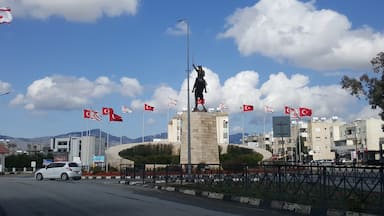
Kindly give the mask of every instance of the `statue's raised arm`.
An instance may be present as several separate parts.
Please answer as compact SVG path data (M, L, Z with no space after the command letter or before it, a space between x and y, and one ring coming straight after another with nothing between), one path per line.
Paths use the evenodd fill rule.
M193 66L194 70L198 71L198 69L195 65L194 63Z

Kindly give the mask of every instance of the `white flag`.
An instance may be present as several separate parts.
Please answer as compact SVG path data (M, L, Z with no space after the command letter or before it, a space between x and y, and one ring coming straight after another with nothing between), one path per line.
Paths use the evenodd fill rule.
M11 13L11 9L9 8L0 7L0 24L7 23L11 23L13 18Z
M170 97L168 97L169 99L169 105L175 105L176 107L177 103L177 100Z
M264 106L265 113L266 112L274 112L274 109L272 107L268 106Z
M132 113L133 111L129 108L126 106L124 105L121 107L122 113Z

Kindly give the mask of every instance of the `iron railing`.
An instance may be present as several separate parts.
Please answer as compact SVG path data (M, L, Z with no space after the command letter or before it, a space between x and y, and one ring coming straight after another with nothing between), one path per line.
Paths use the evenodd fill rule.
M156 184L177 185L185 187L193 187L203 190L207 189L230 194L237 195L256 197L269 200L274 199L300 203L320 207L334 208L359 211L373 213L382 213L384 209L384 181L383 166L323 166L276 164L266 164L252 167L245 164L240 164L229 166L224 166L220 164L194 164L190 165L184 164L170 164L164 165L152 164L144 166L121 165L121 178L130 181L141 181L148 184ZM192 167L191 172L189 172L188 166Z

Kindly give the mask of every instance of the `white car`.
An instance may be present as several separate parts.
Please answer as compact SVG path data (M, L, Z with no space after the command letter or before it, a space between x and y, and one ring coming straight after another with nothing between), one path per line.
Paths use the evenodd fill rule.
M73 162L52 162L47 166L36 171L35 174L35 179L37 180L50 179L56 179L67 180L71 178L72 179L77 180L81 179L82 171L81 173L81 168L77 163Z

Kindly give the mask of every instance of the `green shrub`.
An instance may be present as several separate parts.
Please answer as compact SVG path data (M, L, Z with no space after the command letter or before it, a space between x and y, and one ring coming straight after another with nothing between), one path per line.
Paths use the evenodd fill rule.
M167 144L155 144L151 145L139 145L132 148L126 149L120 152L119 153L120 156L126 159L131 160L135 162L135 164L178 164L180 160L178 155L172 155L172 153L173 145Z
M255 152L251 149L249 149L233 145L229 145L226 154L220 155L220 159L223 169L227 170L236 171L241 171L246 166L250 167L257 166L262 159L262 155L256 152Z

